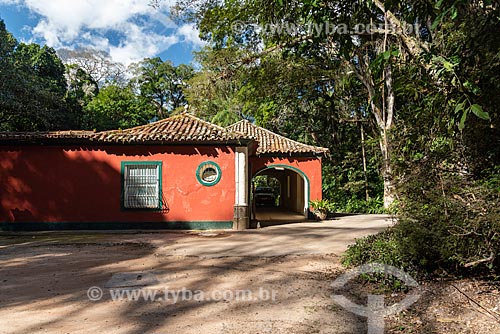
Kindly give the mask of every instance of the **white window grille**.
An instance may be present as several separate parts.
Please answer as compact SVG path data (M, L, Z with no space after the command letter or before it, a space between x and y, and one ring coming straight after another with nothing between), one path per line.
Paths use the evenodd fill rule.
M123 167L123 206L127 209L157 209L161 208L161 188L161 163L125 163Z

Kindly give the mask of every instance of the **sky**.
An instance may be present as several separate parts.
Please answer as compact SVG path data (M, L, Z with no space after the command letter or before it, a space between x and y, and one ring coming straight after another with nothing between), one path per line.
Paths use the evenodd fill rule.
M8 31L12 33L19 42L45 44L56 49L65 48L75 49L81 47L89 47L105 51L109 54L114 61L127 65L141 60L146 57L160 57L164 60L170 60L177 65L183 63L188 64L192 63L192 51L200 49L203 45L194 26L187 24L175 24L169 17L169 8L176 0L163 0L160 8L154 8L148 5L149 0L0 0L0 19L4 21Z

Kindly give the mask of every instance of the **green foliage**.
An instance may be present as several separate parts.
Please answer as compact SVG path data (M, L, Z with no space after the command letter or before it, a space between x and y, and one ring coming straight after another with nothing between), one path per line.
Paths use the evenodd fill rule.
M132 82L143 98L156 107L157 112L156 116L160 119L167 117L174 111L185 104L184 88L187 87L187 82L193 75L194 70L191 66L183 64L175 67L171 61L163 61L158 57L154 58L147 58L137 64L132 65L132 70L135 76L132 80Z
M386 213L386 209L384 209L384 203L383 199L381 195L374 198L370 196L369 200L357 198L343 198L342 201L336 202L332 202L330 209L331 212L344 213L356 213L375 214L379 214Z
M383 200L383 188L380 173L380 157L377 140L373 138L369 138L365 141L365 145L367 160L367 184L365 180L362 161L361 143L359 131L359 127L355 124L343 124L341 136L342 140L333 147L331 156L327 159L323 159L323 189L324 197L328 199L332 204L331 211L341 213L384 213ZM369 199L366 199L366 191L368 191Z
M397 225L385 232L358 240L354 245L350 246L343 259L343 263L348 266L356 266L364 263L375 262L390 264L417 275L445 273L449 275L484 275L500 273L500 210L498 205L500 201L500 191L475 183L468 182L461 177L449 176L444 179L436 175L434 182L425 185L421 191L411 194L405 194L404 208ZM416 182L422 187L422 180L409 179L410 183ZM412 183L408 188L415 189Z
M371 235L357 240L355 244L349 246L342 259L343 266L351 267L358 266L362 264L376 262L391 265L402 269L406 271L412 271L413 265L404 261L403 252L399 244L397 234L400 232L393 228L389 229L376 235Z
M383 206L383 200L381 196L377 196L376 198L362 199L354 198L348 199L344 202L338 202L332 201L328 199L316 200L310 201L310 206L314 209L321 210L332 213L359 213L374 214L378 214L387 213Z
M278 179L275 177L267 175L256 175L252 180L254 186L257 187L271 187L276 195L280 195L279 194L281 190L281 185Z
M322 199L324 200L311 200L310 202L310 206L315 210L331 211L330 210L331 204L328 200Z
M490 259L483 262L478 263L480 269L500 270L498 259L500 247L500 192L496 189L492 189L484 186L482 181L474 181L471 177L435 169L427 164L408 177L404 189L404 207L399 228L402 234L408 236L400 241L409 257L416 260L418 265L428 271L443 268L450 272L463 272L466 264L485 259ZM428 178L429 183L424 185L420 178L424 173ZM421 191L416 191L414 187L419 187ZM476 271L478 266L473 266Z
M243 57L243 53L237 50L230 48L215 51L215 50L208 47L194 55L196 59L201 64L203 69L194 76L188 81L188 86L185 91L187 101L197 114L197 116L201 117L221 126L227 126L235 123L244 117L244 110L247 109L246 104L240 97L242 92L250 88L245 85L244 80L244 74L238 66L239 65L231 62Z
M124 88L111 85L100 90L98 95L93 98L84 108L83 124L85 128L90 130L94 129L99 131L103 130L118 129L123 129L145 124L153 118L155 114L155 108L144 99L134 94L130 88Z
M11 56L17 44L17 42L13 35L6 30L5 24L3 20L0 20L0 53L1 55L0 60L2 63L2 68L1 66L2 72L7 69L3 66L8 62L10 54Z
M500 159L500 151L497 145L491 144L500 140L498 110L500 101L497 92L500 82L487 74L500 69L498 53L499 37L488 32L498 21L492 20L492 13L484 12L480 5L468 8L461 7L461 11L476 9L481 15L459 16L452 21L442 19L434 36L443 58L437 68L441 87L436 87L431 74L424 72L414 65L401 68L398 77L398 98L401 102L398 124L394 132L395 171L398 176L399 210L399 222L390 232L390 240L386 235L376 236L359 243L368 257L359 257L360 248L354 247L348 254L352 265L361 261L391 261L401 268L413 268L423 274L471 275L494 274L499 272L500 198L497 163ZM369 248L377 242L396 244L398 251L381 254L370 252ZM458 78L469 78L464 83ZM477 40L489 41L481 44Z
M66 65L66 75L68 82L65 99L70 110L72 110L76 117L76 124L75 129L88 128L96 128L88 124L88 118L84 120L84 107L98 94L99 90L98 83L85 71L76 65ZM87 125L83 123L87 121Z
M372 235L356 240L355 244L349 246L347 250L342 257L342 264L347 267L355 267L367 263L381 263L393 266L402 270L409 274L416 279L424 276L412 262L405 257L405 251L399 243L400 233L396 228L391 228L376 235ZM360 278L365 281L374 283L383 287L387 288L391 291L405 291L407 287L401 281L390 275L378 274L363 274Z
M64 74L64 66L53 49L46 46L42 47L35 44L18 43L14 38L5 28L4 22L0 20L0 130L7 131L25 131L59 129L67 129L76 126L76 115L69 109L65 99L66 85Z
M483 179L481 180L481 184L488 189L495 191L500 193L500 166L496 166L487 171L486 175L488 175Z
M54 49L36 44L18 43L6 29L4 23L0 20L0 131L28 131L78 129L95 129L99 130L130 127L144 124L151 120L165 117L185 104L184 91L195 69L187 65L174 66L170 61L163 61L159 58L146 59L133 67L135 77L127 83L123 75L124 70L123 66L112 62L106 53L92 49L60 50L60 54L67 62L66 68Z
M431 79L425 73L409 65L400 73L398 98L403 102L399 111L399 123L394 132L395 172L399 175L398 188L399 197L398 224L388 232L358 241L346 254L346 264L355 265L367 262L382 262L392 264L411 272L417 270L421 276L426 274L467 275L494 275L499 272L500 226L500 202L499 169L495 164L500 160L500 153L497 145L491 144L500 140L498 130L498 108L491 106L500 102L492 87L498 87L498 82L493 81L493 86L473 89L478 104L467 107L468 101L462 101L458 108L455 103L457 96L463 97L462 93L451 93L456 87L450 83L448 94L436 91ZM499 66L494 60L487 64L485 51L481 57L474 55L475 65L465 66L469 61L466 57L456 69L472 77L481 77L489 81L484 69ZM486 118L479 105L490 106L488 117L490 124L482 120ZM463 41L463 31L447 35L450 42L459 37ZM464 121L462 112L468 109L477 116ZM422 87L415 94L407 95L413 86ZM470 26L466 33L474 33ZM487 45L476 47L488 49ZM462 117L462 123L456 120Z

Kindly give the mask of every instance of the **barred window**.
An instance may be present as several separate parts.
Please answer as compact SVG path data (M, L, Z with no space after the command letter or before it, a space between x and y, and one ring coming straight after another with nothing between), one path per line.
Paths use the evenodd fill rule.
M161 198L161 162L122 162L122 182L123 186L122 193L122 206L126 209L159 209L162 207Z

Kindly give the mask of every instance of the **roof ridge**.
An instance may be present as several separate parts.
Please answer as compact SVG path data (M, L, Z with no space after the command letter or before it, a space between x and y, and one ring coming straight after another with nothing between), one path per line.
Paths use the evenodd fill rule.
M292 141L299 144L308 146L315 147L310 145L302 143L292 139L279 134L265 128L255 125L254 126L262 130L271 134L279 137L286 140Z
M183 115L181 114L175 114L177 115L172 115L166 118L161 119L150 123L139 125L133 127L122 129L117 129L105 130L97 132L98 133L104 133L117 132L133 130L140 129L145 127L152 126L156 124L162 123L172 118Z
M254 136L250 134L240 131L233 129L228 129L235 126L237 125L237 124L246 122L251 124L251 122L246 119L243 119L235 123L225 127L228 131L245 136L246 136L246 138L257 140L258 139Z
M146 124L124 129L115 129L100 131L77 130L53 131L49 132L5 133L0 132L0 140L37 140L54 139L58 138L63 139L88 139L96 143L108 143L112 142L121 143L150 143L199 142L238 143L242 145L249 140L253 140L253 136L234 130L229 129L209 122L189 113L174 114L169 117Z
M229 127L231 127L237 125L238 123L245 122L249 123L249 124L255 128L262 130L270 134L278 137L282 139L296 143L303 146L307 146L307 147L316 149L318 148L328 150L328 149L323 147L306 144L292 139L279 134L260 126L256 125L253 123L245 119L243 119L235 123Z
M237 122L226 127L231 127L243 122L243 123L246 122L252 124L252 122L251 122L246 119L242 119Z
M231 129L227 129L231 126L224 127L204 120L188 112L185 112L185 114L209 126L221 129L222 130L227 133L231 133L236 134L248 139L255 139L254 137L249 134L235 130ZM234 124L236 124L242 121L248 121L244 119L238 122Z
M220 129L226 132L232 132L226 128L223 127L218 125L204 120L188 112L184 112L181 114L176 115L179 116L186 116L190 117L207 125L211 127L219 128Z
M111 141L156 141L154 140L179 141L211 141L245 140L252 139L252 137L240 132L231 130L207 121L187 112L182 112L154 122L122 130L116 130L104 131L97 134L98 140Z
M215 128L222 130L227 133L232 131L225 128L212 123L206 121L188 112L183 112L179 114L170 115L169 117L165 118L149 123L129 128L123 129L119 129L105 130L97 132L97 134L102 133L114 133L142 129L153 126L168 122L170 120L178 118L183 118L188 117L204 124L210 127Z

